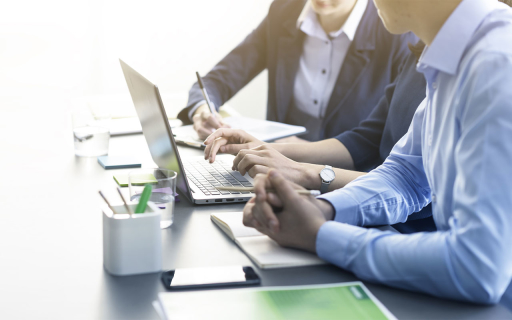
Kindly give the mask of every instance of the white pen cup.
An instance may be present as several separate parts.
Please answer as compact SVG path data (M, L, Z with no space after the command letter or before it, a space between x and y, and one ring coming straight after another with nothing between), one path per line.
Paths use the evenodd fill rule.
M148 202L145 212L138 214L128 214L124 205L114 206L110 209L107 205L102 206L103 226L103 260L106 271L113 275L119 276L140 274L160 272L162 267L162 249L160 223L161 218L159 208L151 202ZM129 205L132 212L134 212L136 205Z

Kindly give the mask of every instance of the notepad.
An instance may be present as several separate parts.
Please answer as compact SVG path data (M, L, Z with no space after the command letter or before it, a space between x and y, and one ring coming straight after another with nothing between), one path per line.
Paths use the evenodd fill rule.
M365 320L396 319L390 311L360 282L348 282L331 284L264 288L237 289L159 293L158 301L153 304L163 319L220 319L224 320L235 319L255 320L260 319L292 319L296 320L305 319L361 319Z
M144 178L144 176L140 174L138 175L137 176L137 181L139 182L132 184L135 185L155 184L158 182L154 176L155 175L149 174L147 174ZM117 174L113 176L113 178L117 183L120 187L128 187L129 183L128 174Z
M242 222L243 212L224 212L211 214L211 220L238 245L245 254L261 269L282 268L325 264L327 263L311 253L296 249L282 247L267 236L259 232L255 229L244 226Z
M106 170L114 169L141 168L141 163L136 158L132 157L116 157L106 155L108 156L99 156L97 159L98 163Z

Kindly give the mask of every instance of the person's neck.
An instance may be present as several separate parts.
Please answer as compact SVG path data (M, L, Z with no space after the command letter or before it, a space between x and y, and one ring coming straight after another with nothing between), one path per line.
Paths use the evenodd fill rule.
M358 0L354 0L351 6L347 6L343 8L338 11L328 15L318 15L319 22L325 32L328 34L332 32L338 31L345 23L356 4Z
M427 8L424 8L418 13L415 25L410 30L415 34L429 47L442 27L457 7L463 0L446 0L441 2L436 2L436 6L431 5Z

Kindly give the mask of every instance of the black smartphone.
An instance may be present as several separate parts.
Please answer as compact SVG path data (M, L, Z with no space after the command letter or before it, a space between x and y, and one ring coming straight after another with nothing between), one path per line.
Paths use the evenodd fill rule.
M191 268L189 268L172 270L163 272L161 278L162 281L165 287L170 290L185 289L192 289L226 286L236 286L255 285L260 284L260 278L251 266L229 266L225 267Z

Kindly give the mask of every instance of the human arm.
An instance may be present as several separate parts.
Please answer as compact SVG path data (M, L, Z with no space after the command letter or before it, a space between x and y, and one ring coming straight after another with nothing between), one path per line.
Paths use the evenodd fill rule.
M207 74L202 79L205 87L211 100L217 109L232 97L262 71L267 67L267 33L268 15L254 31L253 31L236 47L227 55ZM189 92L187 107L180 112L178 117L185 124L190 124L196 110L204 99L200 87L196 81Z
M329 165L350 170L354 167L352 158L346 147L336 139L329 139L307 144L307 153L303 144L299 143L275 143L269 144L257 139L241 129L219 129L210 135L204 142L206 146L204 154L206 159L209 159L212 164L215 160L215 157L218 152L236 155L243 149L251 149L262 145L266 145L276 150L285 156L295 161L317 164Z
M308 189L320 190L322 181L320 177L320 173L325 167L325 165L298 162L288 158L278 151L274 149L275 144L264 144L251 149L244 149L239 151L233 162L233 169L238 171L243 175L246 173L253 177L260 173L267 173L271 168L276 169L287 179ZM329 185L328 190L331 191L343 187L350 182L367 173L341 169L333 167L336 177Z
M360 278L410 290L425 292L438 296L483 303L497 303L512 277L512 258L509 247L512 242L512 220L510 216L512 182L510 180L512 173L509 163L512 156L512 145L502 139L512 134L511 94L507 87L512 79L505 79L511 72L496 67L478 81L470 81L465 87L458 120L461 132L454 150L454 180L451 203L437 203L434 207L434 216L443 228L436 233L420 233L408 236L391 234L369 229L364 229L342 223L327 222L320 228L316 241L317 252L319 256L343 268L353 272ZM371 220L376 207L382 212L393 211L398 207L407 208L406 202L413 203L412 197L392 196L402 190L399 175L390 173L388 160L407 159L394 151L391 156L382 167L355 182L337 193L337 199L331 202L336 208L336 220L363 226L367 217ZM383 202L379 195L370 191L378 182L388 184L391 192ZM411 182L411 174L404 170L402 180ZM497 58L489 64L499 66Z
M238 171L242 174L248 172L251 177L255 177L259 173L266 173L271 168L275 168L282 172L286 178L308 189L320 189L321 185L320 172L327 165L332 165L337 178L329 185L329 191L345 186L349 182L367 173L335 168L338 164L350 167L351 159L350 155L341 143L335 139L330 139L319 142L308 143L306 152L302 144L267 144L253 137L241 129L219 129L205 140L205 159L209 159L211 163L215 161L215 157L218 151L237 155L233 164L233 169ZM305 161L316 162L320 164L298 162L286 157L285 154Z

